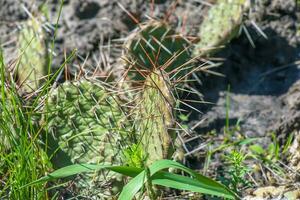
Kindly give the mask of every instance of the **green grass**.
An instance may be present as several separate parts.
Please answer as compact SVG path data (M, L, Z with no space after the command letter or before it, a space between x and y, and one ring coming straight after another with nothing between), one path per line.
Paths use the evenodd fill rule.
M0 197L7 199L47 199L47 194L44 185L40 184L34 186L22 187L24 185L37 179L47 171L49 171L51 164L44 151L39 144L40 143L39 139L40 131L34 119L39 115L33 115L34 107L24 107L25 102L18 95L14 81L12 80L5 79L4 64L2 53L0 57L1 80L0 85L1 85L0 118L0 128L1 144L0 148L1 152L0 157L0 175L1 179L0 190Z
M75 56L75 50L71 54L55 73L50 76L41 89L39 93L37 93L35 98L25 99L19 95L18 87L12 75L5 71L4 57L0 48L0 88L1 92L0 99L0 134L1 138L0 145L0 199L50 199L46 185L42 184L33 185L24 187L27 184L36 180L47 173L52 170L52 164L46 152L47 144L43 144L42 136L43 132L43 127L38 123L41 117L40 104L42 100L50 90L52 83L66 64ZM56 33L58 21L63 3L63 0L60 6L60 10L55 29L55 35ZM49 67L48 74L50 74L50 68L52 61L52 55L50 55L49 61ZM52 44L52 49L54 49L54 37Z
M47 141L44 142L42 134L44 134L43 125L40 125L39 122L42 116L42 112L39 108L41 102L50 90L50 88L54 80L67 63L74 57L75 51L74 51L51 77L44 85L34 99L25 100L20 96L17 90L17 86L12 77L5 73L4 59L1 51L0 54L0 68L1 78L0 85L1 89L0 108L0 134L1 138L0 145L0 198L9 199L49 199L47 188L44 184L40 184L23 187L27 184L36 180L47 173L52 170L52 164L46 152L47 147Z

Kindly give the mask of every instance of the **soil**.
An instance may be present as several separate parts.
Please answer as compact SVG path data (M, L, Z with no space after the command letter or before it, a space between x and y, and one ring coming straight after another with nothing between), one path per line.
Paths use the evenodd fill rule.
M275 132L283 145L290 133L300 129L300 6L293 0L256 0L245 22L246 28L250 34L255 46L254 48L244 31L215 57L224 59L223 64L215 70L221 73L226 77L204 74L199 74L202 84L193 85L204 95L204 100L213 104L198 104L192 105L203 113L191 112L189 127L193 129L193 136L201 135L199 141L193 141L190 147L190 152L203 142L203 138L208 138L206 134L214 130L218 133L223 133L226 119L226 107L229 109L229 124L234 127L239 120L240 124L240 133L246 138L259 138L259 143L266 146L270 141L270 133ZM86 74L98 68L104 70L113 69L121 55L121 47L123 39L136 28L136 23L128 15L126 11L131 13L138 22L144 22L150 17L158 19L168 16L169 22L185 35L196 36L200 24L212 0L204 4L194 0L183 1L177 4L170 0L157 0L152 8L151 1L109 0L65 0L63 6L55 43L56 47L53 68L57 68L64 60L64 51L68 55L72 50L77 49L77 57L70 65L70 70L74 74L84 67ZM15 33L22 22L28 18L19 1L8 1L0 0L0 41L8 62L12 62L14 49ZM59 0L49 0L49 14L50 22L54 25L59 12ZM200 152L198 151L190 159L188 164L195 168L202 168ZM44 1L36 1L35 5L32 0L23 1L24 5L29 11L34 12ZM267 38L263 37L255 27L254 23L264 32ZM226 106L226 99L228 95L230 104ZM182 22L184 26L176 26ZM218 139L223 140L221 134Z
M200 118L207 118L206 122L197 128L197 131L213 129L224 125L226 110L226 105L225 97L230 85L230 118L233 125L237 120L241 120L241 124L242 132L248 137L264 136L267 132L274 131L284 135L288 134L294 128L282 130L282 126L292 119L296 119L298 115L298 109L286 105L286 99L298 92L295 88L289 92L289 88L297 87L297 82L300 76L299 59L300 54L299 35L296 34L297 30L297 22L296 4L292 2L283 4L279 1L273 1L264 5L258 5L258 12L251 15L249 20L255 21L268 38L266 39L259 34L249 22L247 28L255 44L255 48L252 47L247 37L243 34L237 39L232 42L219 56L226 59L224 63L218 71L225 75L225 78L221 77L209 76L205 77L203 81L203 85L199 87L203 94L206 101L216 103L212 106L203 105L198 109L207 111ZM273 125L282 124L277 127Z

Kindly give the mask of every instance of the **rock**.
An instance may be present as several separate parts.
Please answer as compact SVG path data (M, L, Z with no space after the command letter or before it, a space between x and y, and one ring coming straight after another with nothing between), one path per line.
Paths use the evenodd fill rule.
M281 99L282 102L286 108L287 112L283 115L280 123L278 123L274 129L277 134L284 138L286 138L287 135L292 133L292 132L300 130L300 81L297 81L297 82L293 84L285 95L282 96Z
M296 200L300 198L300 190L299 185L297 186L268 186L259 188L252 192L252 194L241 199L246 200Z
M295 132L294 140L289 150L290 154L291 154L289 162L289 167L295 171L295 172L299 172L300 170L300 132L299 130L296 134ZM295 178L299 177L299 173L298 175L297 173Z
M293 109L298 110L300 109L300 81L297 81L289 90L287 94L286 96L285 94L283 101L289 108L289 109Z

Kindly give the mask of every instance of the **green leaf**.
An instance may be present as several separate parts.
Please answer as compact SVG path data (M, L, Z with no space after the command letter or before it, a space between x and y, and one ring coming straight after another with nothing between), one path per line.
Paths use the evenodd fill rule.
M167 185L171 186L175 188L180 188L181 185L184 189L188 189L187 184L189 180L185 178L181 179L186 181L180 185L178 184L180 180L179 175L171 174L174 175L173 179L161 180L162 177L171 177L169 176L159 176L158 172L162 170L169 168L179 169L191 175L195 179L191 179L193 183L198 182L198 185L194 183L194 187L190 187L196 190L196 186L200 187L197 190L208 194L213 194L217 196L221 196L234 199L236 195L223 185L213 180L201 175L177 162L169 160L160 160L155 162L149 167L150 173L150 177L158 173L158 175L151 179L151 181L159 180L157 182L158 184ZM119 200L132 199L148 180L149 177L146 176L146 172L142 170L142 172L130 181L123 189L119 197ZM175 181L174 179L175 176Z
M287 139L287 142L286 142L282 151L283 155L284 154L288 151L290 146L291 146L291 143L293 139L294 135L292 133L290 134L289 135Z
M132 199L141 188L143 187L144 183L146 183L147 179L146 178L146 171L144 170L134 178L126 185L124 187L118 199L121 200L125 200Z
M185 122L188 121L188 115L182 114L181 114L178 116L180 120Z
M226 194L229 192L225 191L221 191L215 190L215 188L200 181L199 180L188 177L175 174L173 174L166 172L160 172L156 175L160 175L156 178L153 178L153 184L177 189L181 190L185 190L195 192L207 194L224 197L224 198L235 199L234 195L230 194Z
M251 151L259 155L263 155L265 151L260 145L253 144L255 145L252 145L249 147Z
M223 185L211 179L201 175L179 163L169 160L159 160L152 164L149 168L150 173L150 177L146 176L146 171L139 168L134 167L120 166L100 165L90 164L76 164L65 167L57 170L39 179L24 186L23 187L40 183L56 179L63 178L77 174L81 173L90 172L96 170L100 170L107 169L127 176L134 177L123 189L119 197L119 200L125 200L132 199L136 194L144 185L148 180L150 178L153 184L177 189L186 190L218 196L233 199L237 196ZM179 169L187 173L192 177L183 176L167 172L163 170L168 168Z
M61 178L65 178L74 175L86 172L91 172L97 170L108 169L127 176L133 177L140 173L143 170L135 167L121 166L100 165L90 164L73 164L75 165L70 165L59 169L35 181L23 186L24 187L40 183L44 183L44 182Z
M259 139L257 138L249 138L245 139L238 141L237 145L246 145L255 141Z

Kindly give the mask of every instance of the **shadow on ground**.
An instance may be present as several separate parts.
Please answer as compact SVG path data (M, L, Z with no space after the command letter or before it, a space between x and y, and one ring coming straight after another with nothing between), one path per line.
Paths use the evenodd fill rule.
M204 95L204 100L214 104L198 104L193 106L204 113L203 114L193 113L191 119L199 119L191 122L194 126L200 119L204 121L194 130L198 133L205 133L212 130L220 131L225 126L226 112L226 94L230 85L229 102L229 115L230 125L235 125L237 120L241 120L241 126L243 134L247 137L264 137L280 119L280 117L288 112L282 101L281 96L285 95L289 89L296 81L300 79L300 69L295 62L299 60L300 52L300 48L289 45L289 41L279 35L273 30L269 28L264 31L268 37L267 40L250 29L256 47L254 49L247 38L244 34L239 38L235 40L225 49L216 56L225 58L225 63L216 70L226 76L224 77L219 77L212 75L201 75L203 84L194 86Z

